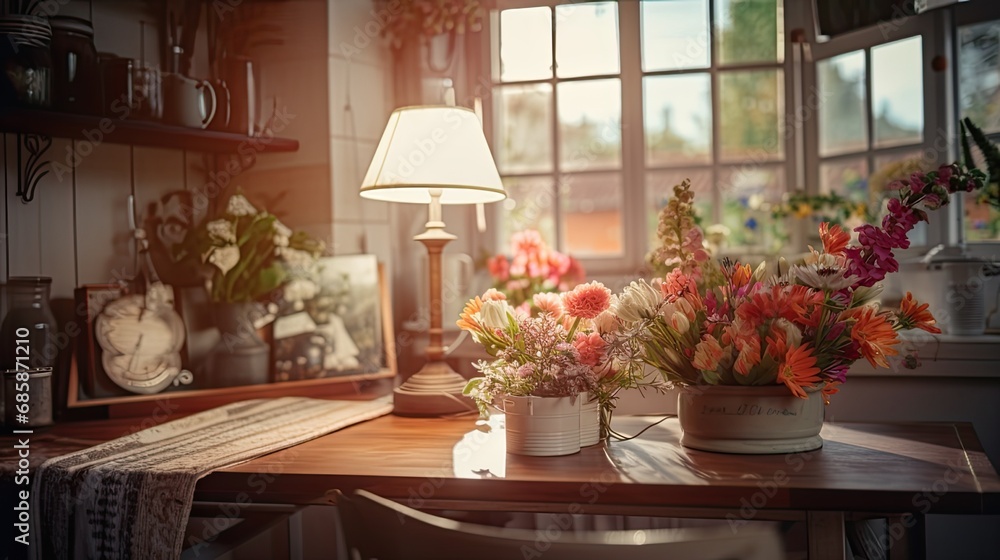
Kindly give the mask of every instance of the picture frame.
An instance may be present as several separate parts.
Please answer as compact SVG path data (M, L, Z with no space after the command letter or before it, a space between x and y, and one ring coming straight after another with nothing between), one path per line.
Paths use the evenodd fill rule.
M113 383L105 374L102 363L102 350L96 339L94 330L95 320L107 304L121 297L125 293L121 284L85 284L74 290L75 318L80 328L80 333L76 340L75 355L80 387L89 395L104 397L128 394ZM72 393L69 398L73 398Z
M382 348L385 343L381 334L381 320L378 263L374 255L352 255L320 258L317 263L318 274L315 280L315 294L308 300L285 306L275 319L272 340L273 380L277 382L370 373L377 371L384 365Z
M389 288L384 265L377 263L377 293L379 328L382 344L378 368L343 372L337 375L282 381L277 381L273 378L267 383L210 388L186 387L172 388L158 394L133 394L112 390L101 383L100 355L95 352L93 318L85 322L88 326L78 339L70 364L67 403L68 408L109 406L111 416L132 416L146 414L167 400L187 411L196 411L244 399L283 396L320 396L326 394L342 394L378 380L394 378L397 374L395 338ZM100 311L96 304L102 300L90 293L108 289L111 285L86 285L77 289L79 303L85 303L89 294L94 301L92 318ZM175 303L182 314L185 307L183 295ZM102 387L108 388L103 392L94 390ZM191 333L191 327L186 323L186 330Z

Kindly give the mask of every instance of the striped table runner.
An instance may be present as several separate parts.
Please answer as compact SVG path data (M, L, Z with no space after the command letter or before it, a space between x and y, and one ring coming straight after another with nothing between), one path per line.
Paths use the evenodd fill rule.
M230 466L295 445L361 421L388 414L392 409L391 399L385 398L373 401L337 401L290 397L238 402L173 421L70 454L48 460L36 470L32 494L33 504L32 526L34 559L97 558L173 559L179 557L197 480L216 469Z

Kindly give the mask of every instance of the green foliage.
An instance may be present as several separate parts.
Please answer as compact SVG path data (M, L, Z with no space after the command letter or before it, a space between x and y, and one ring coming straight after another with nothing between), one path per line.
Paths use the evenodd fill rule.
M960 123L964 165L970 169L978 169L973 159L967 136L971 136L984 159L987 167L987 183L980 196L980 202L985 202L994 208L1000 210L1000 151L995 144L988 139L983 131L967 117Z

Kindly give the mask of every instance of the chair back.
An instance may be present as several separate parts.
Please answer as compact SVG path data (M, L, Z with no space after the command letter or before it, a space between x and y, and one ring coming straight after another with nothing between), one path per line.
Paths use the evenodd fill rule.
M363 490L357 490L350 498L339 493L337 499L346 544L351 558L387 560L453 560L474 558L478 560L543 558L547 560L649 560L671 558L690 560L781 560L784 556L782 541L777 531L747 526L734 530L727 526L705 528L575 532L554 527L541 530L511 529L460 522L419 511Z

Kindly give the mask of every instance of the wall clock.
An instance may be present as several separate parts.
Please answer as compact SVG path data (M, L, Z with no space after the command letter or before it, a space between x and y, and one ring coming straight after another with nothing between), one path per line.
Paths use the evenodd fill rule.
M192 380L192 374L182 368L180 351L184 340L184 324L173 307L171 288L161 283L153 282L148 285L146 294L129 294L106 305L95 321L95 336L102 349L102 364L107 375L115 384L130 392L144 394L158 393L171 385L189 384Z

